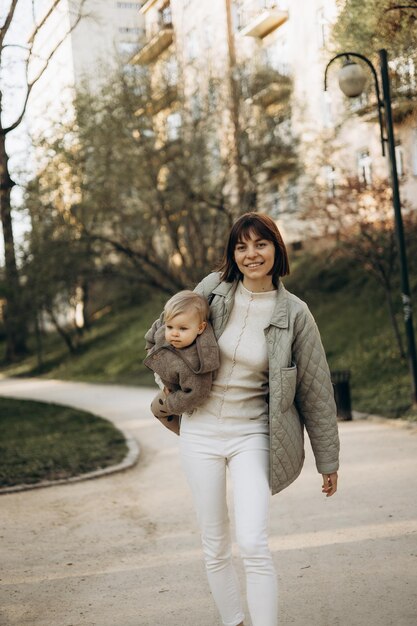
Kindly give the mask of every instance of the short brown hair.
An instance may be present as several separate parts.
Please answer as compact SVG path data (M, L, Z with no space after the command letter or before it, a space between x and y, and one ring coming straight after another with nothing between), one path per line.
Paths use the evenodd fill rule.
M234 258L235 248L238 242L249 238L251 232L261 238L273 242L275 249L275 259L273 267L270 273L272 276L272 281L275 287L278 287L279 277L288 275L290 271L288 256L286 248L281 235L276 224L272 218L265 214L252 212L241 215L234 223L230 231L222 261L219 268L222 281L231 282L242 279L242 275L238 268Z
M164 310L164 320L168 321L180 314L189 311L191 306L195 311L200 317L200 322L207 321L209 314L209 307L207 299L201 295L189 290L184 290L179 292L170 298L165 305Z

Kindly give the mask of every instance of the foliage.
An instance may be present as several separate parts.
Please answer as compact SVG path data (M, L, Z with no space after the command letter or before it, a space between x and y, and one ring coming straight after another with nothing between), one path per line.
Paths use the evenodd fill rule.
M5 487L22 484L34 484L44 480L54 480L76 476L121 462L128 450L123 435L109 422L91 414L66 407L43 403L0 398L0 427L3 434L0 444L0 486Z
M362 53L368 56L375 54L380 48L387 48L392 56L415 56L415 39L412 35L417 33L417 2L414 0L404 3L393 0L346 0L339 0L338 4L340 8L337 21L333 30L333 39L335 47L342 50L349 50Z
M410 381L407 363L398 357L398 349L386 311L385 295L379 283L359 265L348 258L330 255L328 249L316 254L305 254L291 259L292 274L285 278L285 286L307 302L317 320L332 371L350 369L353 409L393 417L404 415L410 405ZM141 304L121 310L114 309L99 319L87 334L82 349L75 355L65 354L52 334L45 339L45 356L43 373L36 369L36 360L32 357L2 370L5 375L42 375L47 377L113 383L154 386L153 375L141 362L145 355L143 335L162 309L164 294L155 294ZM411 291L417 294L417 237L415 232L409 232L408 242ZM401 308L399 277L393 274L393 296L395 311L398 316ZM402 336L404 332L401 324L399 330Z
M17 266L11 207L11 191L16 183L11 176L9 161L9 145L6 139L22 123L33 88L39 81L61 45L83 17L83 6L86 0L78 0L72 5L71 23L67 31L59 38L44 40L45 29L49 26L49 19L62 0L55 0L46 15L40 20L35 20L35 5L32 6L32 32L30 38L28 33L21 35L22 29L17 26L18 16L24 3L19 0L10 0L2 4L0 16L0 214L4 244L6 299L4 314L6 337L6 355L9 360L16 360L27 352L27 312L25 299L22 295L20 274ZM42 50L39 50L39 42L43 37Z
M147 292L140 303L126 304L122 307L117 302L103 309L92 326L85 334L82 344L74 355L66 352L56 333L49 333L43 337L43 361L40 368L36 356L30 356L16 364L0 363L2 374L9 376L42 376L53 378L98 382L150 385L154 384L153 374L142 363L144 356L144 335L162 309L165 298L161 293L151 296ZM35 352L35 337L32 337L28 346Z
M352 403L355 410L391 417L405 415L411 403L411 385L407 362L398 358L398 349L385 308L385 295L379 284L357 264L347 257L336 257L323 250L319 255L304 254L289 277L284 280L288 288L308 303L318 323L331 370L350 370ZM401 306L399 281L394 276L393 287L395 307L397 314ZM417 284L417 266L410 264L412 289L416 294ZM414 245L410 247L410 258L416 258L416 239L414 235ZM401 326L400 331L403 336L403 330Z
M374 180L372 186L366 186L355 177L345 176L333 190L328 189L325 182L319 180L304 216L313 227L316 235L332 237L336 243L331 252L332 256L351 260L372 276L382 288L385 295L389 316L398 347L400 358L405 359L405 352L393 300L394 278L398 272L397 248L392 205L392 193L387 180ZM403 202L404 221L406 231L415 233L417 229L416 217L413 211L409 212Z
M139 76L120 71L96 94L84 89L78 93L74 103L75 117L54 128L50 139L43 138L38 147L42 171L26 192L32 215L38 215L39 229L46 220L49 232L42 240L73 241L88 248L97 271L125 269L135 284L152 286L168 293L194 284L218 262L223 251L224 236L236 214L231 183L233 165L232 148L224 137L220 142L218 114L223 107L221 85L211 78L208 94L192 104L182 99L180 84L175 87L175 103L171 102L173 85L163 83L158 92L152 89L150 77L143 71ZM278 136L273 118L266 118L265 125L243 123L239 141L244 184L244 203L237 208L239 212L256 208L257 178L262 171L287 171L291 136L287 137L287 152ZM166 109L166 100L176 125L170 127ZM248 106L241 108L242 121L251 116ZM280 161L270 165L274 153ZM62 254L71 247L62 245ZM57 283L56 293L61 292Z

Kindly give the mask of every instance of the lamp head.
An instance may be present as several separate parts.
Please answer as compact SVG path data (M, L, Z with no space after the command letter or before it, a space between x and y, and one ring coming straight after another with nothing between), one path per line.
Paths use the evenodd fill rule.
M339 87L345 95L351 98L359 96L363 92L367 79L362 67L357 63L353 61L347 56L343 65L338 74Z

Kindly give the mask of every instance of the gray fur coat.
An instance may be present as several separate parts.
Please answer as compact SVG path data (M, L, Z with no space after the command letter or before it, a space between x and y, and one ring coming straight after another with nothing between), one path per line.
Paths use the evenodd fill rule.
M156 322L145 335L146 347L148 354L144 361L145 365L160 376L163 383L170 391L169 395L159 394L161 415L155 415L159 417L169 415L180 415L185 412L190 412L203 403L210 393L214 373L219 367L219 351L212 327L209 323L205 330L196 338L195 342L186 348L178 349L171 346L165 339L165 326Z

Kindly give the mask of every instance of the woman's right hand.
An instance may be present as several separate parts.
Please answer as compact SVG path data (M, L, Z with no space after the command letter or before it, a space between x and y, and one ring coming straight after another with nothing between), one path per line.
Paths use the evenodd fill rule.
M338 472L328 474L322 474L323 479L322 492L326 494L326 497L329 497L335 494L337 490Z

